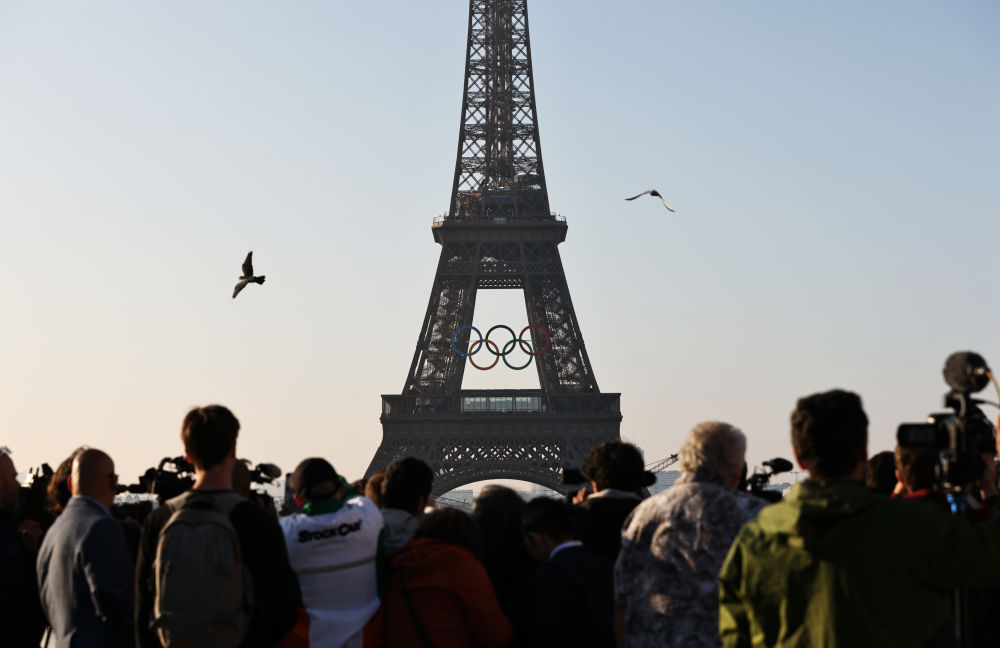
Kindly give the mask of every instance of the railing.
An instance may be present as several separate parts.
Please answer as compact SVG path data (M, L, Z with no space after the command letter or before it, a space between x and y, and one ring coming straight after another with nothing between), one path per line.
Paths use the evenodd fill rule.
M433 218L432 225L433 228L440 227L446 223L483 224L498 225L535 223L566 222L565 216L551 211L549 217L537 216L513 216L509 215L485 217L481 218L476 216L461 216L449 217L446 213Z
M462 391L458 396L427 396L383 395L382 417L415 417L437 415L481 416L488 415L583 416L603 415L614 416L620 415L620 394L563 394L553 395L535 390L476 391Z

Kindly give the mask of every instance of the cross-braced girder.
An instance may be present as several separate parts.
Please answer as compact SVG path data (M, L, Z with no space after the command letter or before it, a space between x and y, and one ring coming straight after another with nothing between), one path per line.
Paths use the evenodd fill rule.
M550 219L538 130L532 71L526 0L471 0L462 114L455 174L448 219L471 220L497 218Z
M618 439L621 418L618 394L601 394L591 367L557 247L566 237L565 219L550 213L538 134L528 32L526 0L471 0L461 127L451 203L448 214L431 228L442 250L416 348L401 395L383 395L383 440L369 468L367 477L403 456L416 456L430 464L435 473L434 492L439 494L467 483L489 479L518 479L561 490L560 471L567 466L579 466L587 452L602 441ZM478 289L522 289L532 347L540 353L534 357L540 390L469 392L461 390L467 358L455 351L468 351L475 306Z

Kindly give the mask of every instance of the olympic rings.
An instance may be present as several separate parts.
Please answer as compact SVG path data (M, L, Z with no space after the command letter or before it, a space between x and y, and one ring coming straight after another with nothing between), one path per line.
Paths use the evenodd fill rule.
M511 334L512 339L516 339L514 332L509 326L503 325L495 325L489 329L485 337L489 339L491 333L498 328L502 328L507 330ZM494 355L500 356L501 354L497 351Z
M479 347L483 341L483 337L480 331L472 325L464 325L456 328L451 337L451 346L456 353L464 357L470 356L479 351ZM470 329L476 332L479 338L478 346L477 346L476 351L471 351L471 345L470 348L470 353L464 353L457 348L455 342L457 334L464 329Z
M494 361L488 366L480 366L476 364L472 357L475 353L479 351L479 346L483 344L483 340L481 339L470 346L470 351L467 355L469 359L470 364L477 369L482 370L491 370L499 361L502 355L497 351L491 351L495 356ZM490 345L496 350L498 345L488 338L484 341L488 349ZM471 349L476 346L475 352Z
M507 367L513 370L523 370L529 366L533 358L546 352L551 344L551 337L546 328L537 324L529 324L522 329L519 335L515 335L513 329L506 325L497 325L491 326L484 337L479 329L472 325L463 325L455 329L451 337L451 346L456 353L464 358L469 358L469 362L478 370L489 370L496 366L501 358ZM468 352L461 351L456 344L458 334L465 329L475 332L479 339L469 345ZM530 335L528 339L523 336L532 329L538 329L545 337L545 344L535 353ZM507 356L513 351L518 346L529 358L522 366L514 366L507 360ZM493 362L486 366L480 366L471 358L483 348L487 348L487 352L495 356ZM511 339L504 344L502 348L490 339L490 335L497 329L504 329L511 334Z
M545 346L535 353L531 353L530 351L525 351L528 355L535 356L539 355L547 351L551 343L551 339L547 330L540 325L531 325L529 324L521 331L518 337L518 341L523 352L525 343L523 340L524 333L533 328L538 329L545 334L546 340Z
M506 355L509 351L507 347L510 346L512 351L516 343L525 344L529 344L529 349L531 349L530 343L519 339L514 341L513 339L506 344L505 345L503 351L502 358L507 367L513 370L522 370L529 366L535 354L531 353L528 353L528 360L523 366L516 367L507 362Z

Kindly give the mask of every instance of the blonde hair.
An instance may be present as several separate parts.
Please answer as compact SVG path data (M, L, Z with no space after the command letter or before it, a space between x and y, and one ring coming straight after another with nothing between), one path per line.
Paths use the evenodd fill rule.
M746 448L746 438L742 431L730 424L718 421L708 421L697 424L690 432L679 454L679 468L686 473L705 472L726 479L739 476L741 472Z

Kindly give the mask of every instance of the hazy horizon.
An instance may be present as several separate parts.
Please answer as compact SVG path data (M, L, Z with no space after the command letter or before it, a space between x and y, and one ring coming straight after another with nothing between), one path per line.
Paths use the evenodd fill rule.
M305 0L288 6L259 1L138 4L118 0L93 3L0 2L0 331L0 445L10 446L18 470L61 460L82 443L109 451L126 484L163 457L180 455L179 423L192 405L225 403L242 422L237 455L290 470L305 456L324 456L349 478L361 477L381 440L380 395L401 393L441 251L430 235L431 220L447 210L452 185L462 94L469 3L455 0L365 5ZM750 466L777 455L790 458L788 416L799 396L840 386L860 393L871 420L870 452L892 448L896 426L940 409L943 359L953 351L972 348L1000 367L995 259L1000 223L1000 5L983 0L959 4L921 1L738 4L719 2L531 0L529 19L540 137L551 208L568 219L568 238L559 249L587 350L601 391L621 393L622 437L643 447L648 462L676 453L690 427L704 419L728 420L748 433ZM520 292L480 290L473 324L523 326L527 320ZM466 372L464 388L538 387L537 374L502 369ZM247 250L267 283L230 296ZM677 211L670 215L656 199L622 200L655 187Z

